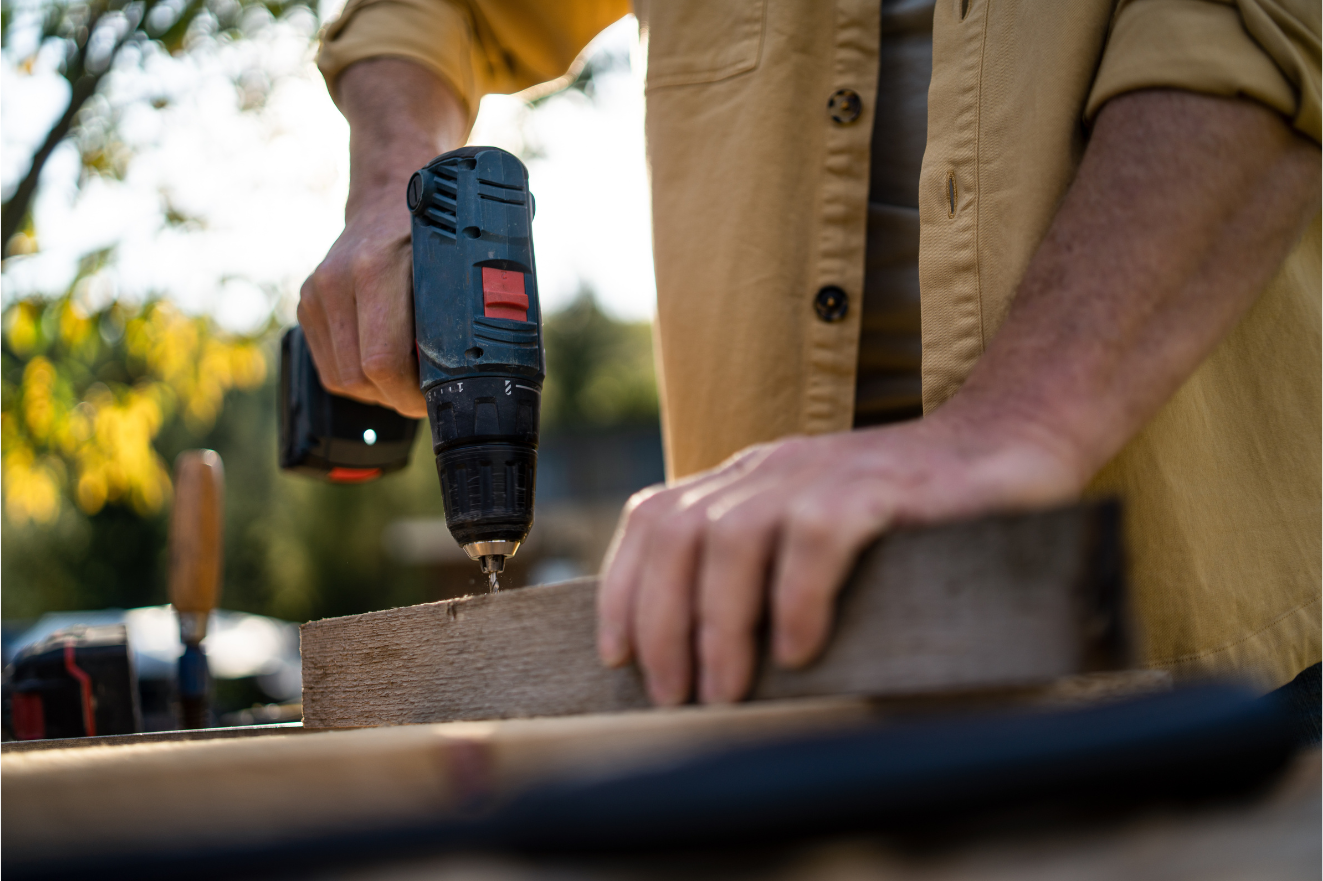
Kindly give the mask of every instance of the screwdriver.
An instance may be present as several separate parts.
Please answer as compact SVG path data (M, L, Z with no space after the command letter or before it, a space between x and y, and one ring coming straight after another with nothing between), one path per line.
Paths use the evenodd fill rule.
M179 723L182 729L206 728L210 722L210 674L203 643L206 636L209 616L218 603L221 582L223 531L224 481L223 465L218 454L211 450L190 450L180 454L175 463L175 496L170 526L169 594L178 618L183 649L178 666Z

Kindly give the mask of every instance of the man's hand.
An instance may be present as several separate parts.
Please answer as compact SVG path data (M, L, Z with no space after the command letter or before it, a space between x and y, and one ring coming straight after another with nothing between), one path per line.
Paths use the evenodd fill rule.
M360 62L343 71L336 84L340 105L351 126L351 178L345 229L301 290L298 315L324 386L335 393L391 407L410 417L426 416L426 406L420 391L415 349L411 281L410 216L404 199L409 176L438 155L463 144L468 119L462 104L444 82L420 66L404 60L385 58Z
M713 471L668 488L645 491L630 501L606 561L599 596L599 653L612 666L638 658L654 702L673 705L689 698L696 677L702 701L738 701L752 684L758 627L769 616L774 659L792 668L810 662L827 641L835 596L858 551L887 528L1068 501L1155 414L1248 308L1319 208L1320 151L1260 104L1171 91L1148 91L1121 96L1103 109L1075 181L1026 273L1009 316L959 394L920 422L838 435L792 439L747 450Z
M834 597L856 555L868 542L890 527L970 516L985 510L1043 507L1079 493L1082 474L1051 439L1009 426L1000 433L944 413L901 426L783 441L746 450L721 467L669 489L640 493L629 503L600 592L600 652L607 663L623 663L634 652L645 671L652 700L664 706L684 702L691 689L693 648L697 649L700 697L709 703L737 700L747 691L754 671L756 633L768 599L776 662L798 667L816 656L828 637Z

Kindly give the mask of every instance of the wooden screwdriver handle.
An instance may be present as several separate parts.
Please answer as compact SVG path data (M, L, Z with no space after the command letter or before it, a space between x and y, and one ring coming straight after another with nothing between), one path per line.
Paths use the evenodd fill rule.
M223 547L224 474L220 456L212 450L191 450L180 453L175 464L175 494L169 535L170 551L169 590L171 603L179 614L185 642L198 642L205 635L206 619L217 604L220 594Z

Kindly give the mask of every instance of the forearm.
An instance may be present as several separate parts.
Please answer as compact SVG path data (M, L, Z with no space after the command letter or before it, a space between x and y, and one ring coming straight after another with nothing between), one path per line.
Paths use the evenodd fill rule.
M382 198L395 199L403 209L404 189L411 174L441 153L463 146L467 135L467 113L457 96L443 80L416 63L394 58L379 58L360 62L347 68L337 81L340 106L350 126L350 188L345 214L352 217L359 209Z
M1081 487L1159 410L1250 306L1319 209L1320 157L1318 146L1298 136L1280 117L1256 103L1171 91L1151 91L1122 96L1104 107L1075 181L1024 278L1011 311L963 389L940 411L947 418L1023 436L1058 451Z
M460 101L443 81L416 63L382 57L349 66L337 80L340 105L350 125L351 178L343 232L301 290L298 314L324 385L333 392L368 402L385 404L415 418L425 415L414 352L410 246L411 222L405 199L408 177L438 155L463 144L468 118Z

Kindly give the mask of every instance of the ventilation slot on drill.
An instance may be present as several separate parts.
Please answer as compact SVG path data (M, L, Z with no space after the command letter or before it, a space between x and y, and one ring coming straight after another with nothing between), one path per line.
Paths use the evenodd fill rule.
M513 186L479 178L479 199L514 205L524 205L526 201L523 186Z
M442 183L438 183L432 196L428 207L425 212L426 216L438 226L439 230L451 238L455 237L456 230L457 194L455 189Z
M433 221L435 230L450 239L456 239L455 227L453 221L448 221L439 217L431 208L426 212L429 219Z
M516 201L506 198L500 198L496 196L480 192L479 194L479 198L484 200L518 206L522 206L526 203L521 199Z

